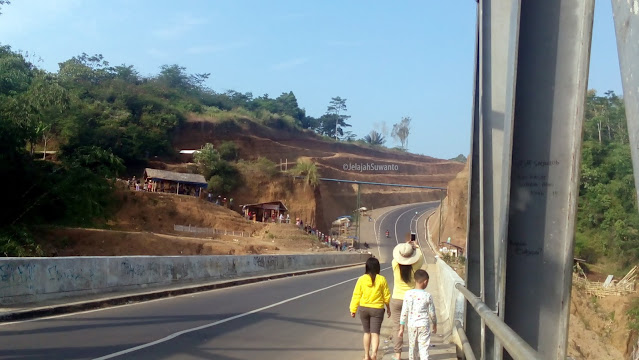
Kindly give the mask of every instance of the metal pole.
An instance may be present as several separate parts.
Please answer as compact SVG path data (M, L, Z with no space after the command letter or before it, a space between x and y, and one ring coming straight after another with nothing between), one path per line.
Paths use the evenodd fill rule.
M635 183L637 192L639 196L639 62L636 60L639 59L639 5L637 1L629 2L626 0L612 0L614 18L616 33L620 67L622 78L623 92L628 128L634 172Z
M460 340L462 344L462 349L464 353L466 360L476 360L476 358L474 354L471 346L465 333L463 326L459 320L455 320L455 327L458 333Z
M480 119L479 112L480 108L479 103L479 72L479 38L480 34L479 21L480 13L478 4L477 15L477 23L474 80L472 125L471 140L471 152L468 159L469 163L470 180L468 184L467 244L466 253L467 257L466 268L466 277L465 281L469 289L475 293L482 293L480 270L483 264L481 260L480 241L480 229L479 224L480 220L479 179L481 175L479 168L479 144L480 130L479 123ZM482 319L476 312L470 311L465 311L465 329L471 346L475 354L483 354Z
M537 352L522 338L514 330L509 327L484 303L476 296L462 285L458 283L455 286L477 312L485 322L487 326L498 339L507 351L509 355L518 360L539 359L547 359Z
M358 242L362 243L361 242L359 238L360 230L360 218L361 214L360 210L361 206L360 197L360 184L357 184L357 222L356 235ZM354 238L353 241L353 245L352 245L354 248Z
M441 235L443 226L442 223L443 215L442 217L443 209L443 191L441 191L440 194L440 200L439 219L439 224L438 243L438 249L441 245Z
M480 296L484 303L503 317L503 311L499 312L500 303L503 304L504 283L499 280L506 272L499 267L505 263L506 247L504 232L501 225L504 221L501 216L510 199L502 194L509 194L512 135L512 126L508 126L514 116L511 104L514 102L517 55L517 43L519 35L520 10L520 0L481 0L479 4L479 67L478 102L479 110L478 155L479 169L479 231L481 260L480 265ZM502 359L502 348L481 322L482 349L481 358L486 359Z

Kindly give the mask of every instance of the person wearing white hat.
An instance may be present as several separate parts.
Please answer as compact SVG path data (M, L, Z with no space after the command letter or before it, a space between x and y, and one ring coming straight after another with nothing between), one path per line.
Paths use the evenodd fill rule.
M392 265L394 280L394 285L390 303L391 313L392 313L394 349L395 354L391 359L396 360L401 359L401 354L403 343L403 337L397 336L400 325L400 318L405 292L414 288L415 284L413 273L424 265L424 258L420 248L411 241L399 244L393 249L393 256Z

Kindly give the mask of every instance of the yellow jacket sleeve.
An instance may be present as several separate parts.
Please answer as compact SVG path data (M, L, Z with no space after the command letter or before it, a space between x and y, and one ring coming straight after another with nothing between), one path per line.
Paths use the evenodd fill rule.
M355 286L350 304L350 312L352 313L356 313L359 305L362 294L361 281L361 277L360 277L357 282Z
M389 304L391 296L390 290L387 282L385 278L384 277L383 292L383 296L384 304Z

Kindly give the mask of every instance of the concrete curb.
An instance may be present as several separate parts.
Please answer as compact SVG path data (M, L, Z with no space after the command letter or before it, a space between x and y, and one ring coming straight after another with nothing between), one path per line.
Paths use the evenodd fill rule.
M239 278L214 282L214 283L197 284L169 289L165 289L133 294L116 296L77 302L45 306L11 312L7 312L0 314L0 324L12 321L27 320L49 316L83 311L114 306L163 298L237 286L265 281L340 269L364 265L364 263L351 264L329 267L311 269L245 278Z
M435 213L438 210L434 210L431 214L428 215L425 220L425 224L426 234L425 234L428 246L430 247L434 254L440 257L442 256L442 255L437 248L436 248L431 240L430 232L428 223L430 219Z

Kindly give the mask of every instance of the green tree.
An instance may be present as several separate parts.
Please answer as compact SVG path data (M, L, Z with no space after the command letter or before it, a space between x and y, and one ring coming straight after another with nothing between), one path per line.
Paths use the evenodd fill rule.
M216 167L219 163L221 158L219 153L211 143L206 143L199 151L195 153L193 157L195 162L198 166L199 170L202 175L206 177L210 177L212 173L216 170Z
M0 96L10 96L18 94L27 90L33 78L34 74L35 66L29 62L20 54L13 52L10 46L0 46Z
M311 116L305 116L301 121L301 125L303 129L309 129L315 131L320 131L320 120Z
M330 102L325 115L321 117L323 134L338 139L338 136L343 135L342 127L351 127L351 125L345 122L351 117L345 114L347 111L346 99L337 96L332 98Z
M103 83L113 77L109 70L109 63L104 58L102 54L89 55L83 52L81 55L73 57L65 62L59 63L59 68L58 75L62 81L64 81L71 87L79 86L80 88L89 85L98 85Z
M278 112L286 114L292 117L300 124L305 117L305 110L299 107L298 102L293 92L291 91L287 93L283 93L275 100L279 105Z
M224 179L219 175L213 175L208 181L208 191L213 194L220 194L225 192L224 183Z
M401 143L401 149L407 150L407 139L410 133L410 124L412 119L409 117L403 117L400 122L393 125L391 136Z
M231 141L223 141L218 147L218 151L221 159L228 161L234 161L238 159L239 155L239 149L235 143Z
M222 179L222 192L226 194L230 193L242 184L241 175L235 166L227 161L221 160L216 163L212 178L214 177L218 177Z
M173 89L187 93L195 92L204 90L206 88L204 84L206 80L210 77L210 73L192 74L188 74L185 67L174 64L172 65L163 65L157 79L159 83Z
M615 257L619 264L623 267L639 259L639 216L633 178L633 173L623 101L611 91L599 96L592 89L587 96L584 132L584 140L582 146L581 178L575 247L576 255L593 262L597 261L602 257Z

